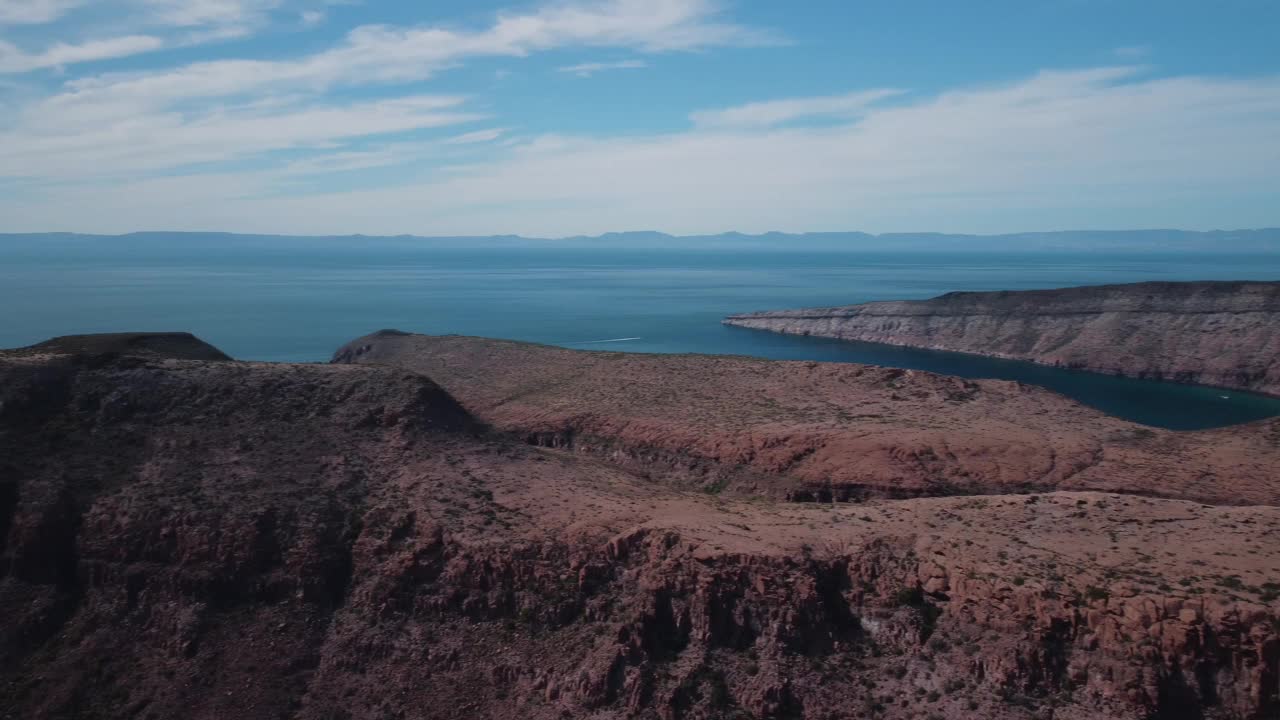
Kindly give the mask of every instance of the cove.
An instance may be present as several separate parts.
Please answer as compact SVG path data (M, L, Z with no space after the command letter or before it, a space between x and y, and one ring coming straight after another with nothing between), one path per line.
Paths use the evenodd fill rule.
M725 327L731 334L740 336L742 354L774 359L859 363L925 371L968 378L1009 380L1044 387L1113 416L1150 426L1176 430L1208 429L1255 421L1280 415L1280 398L1241 391L1122 377L968 354L901 347L876 343L785 335L743 328Z

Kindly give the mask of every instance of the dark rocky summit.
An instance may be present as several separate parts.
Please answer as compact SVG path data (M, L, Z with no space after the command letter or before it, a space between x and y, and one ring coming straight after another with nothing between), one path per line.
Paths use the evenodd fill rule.
M1224 451L1213 433L1147 434L1035 389L880 369L708 358L618 358L509 343L382 333L352 343L338 356L360 364L300 365L187 358L188 349L96 352L100 339L65 339L44 351L0 353L0 718L768 718L1273 719L1280 710L1280 516L1273 479L1244 455L1280 452L1276 424L1251 425ZM836 503L788 502L784 496L823 487L797 447L835 468L854 461L863 432L882 449L868 454L880 489L893 486L880 463L897 463L913 497ZM1051 435L1039 412L1065 413L1072 430L1062 430L1034 494L1014 480L1029 447ZM924 445L1008 402L1000 432L1022 417L1028 434L980 444L977 429L954 445ZM1072 485L1078 448L1121 460L1104 473ZM1203 463L1151 498L1151 480L1178 462ZM873 429L902 423L901 438ZM435 381L417 368L442 369Z
M879 302L839 307L761 312L730 316L725 324L779 332L980 354L1134 377L1202 384L1280 395L1280 282L1153 282L1147 283L1015 292L953 292L930 300Z
M86 357L124 355L194 360L230 360L231 358L216 348L186 332L150 332L146 333L112 333L56 337L32 346L10 350L0 350L0 354L11 356L24 355L64 355Z

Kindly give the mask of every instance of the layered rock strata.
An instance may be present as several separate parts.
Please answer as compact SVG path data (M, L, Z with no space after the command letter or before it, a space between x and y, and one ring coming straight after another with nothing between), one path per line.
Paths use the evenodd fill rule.
M1201 384L1280 395L1280 282L1152 282L1146 283L1014 292L953 292L929 300L878 302L838 307L769 311L730 316L723 321L728 325L786 333L978 354L1131 377Z

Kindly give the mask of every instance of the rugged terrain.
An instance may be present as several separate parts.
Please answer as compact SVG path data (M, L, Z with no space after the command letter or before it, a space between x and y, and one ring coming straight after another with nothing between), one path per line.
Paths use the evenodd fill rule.
M679 356L582 351L479 338L382 332L353 341L335 355L337 361L392 365L430 376L481 420L532 444L577 450L655 478L673 478L681 484L776 498L840 499L1087 490L1194 499L1215 504L1280 504L1280 418L1210 431L1180 432L1155 429L1112 418L1042 388L1004 381L962 379L923 372L834 363L766 361L740 357Z
M1147 283L1015 292L953 292L929 300L878 302L840 307L759 312L727 317L726 324L778 332L972 353L1126 376L1202 384L1280 395L1280 282L1152 282Z
M597 355L460 339L415 339L386 332L352 344L339 358L409 361L425 352L453 371L437 382L415 369L384 364L286 365L189 358L208 346L172 339L173 352L129 353L132 339L62 341L0 356L0 716L103 718L1060 718L1272 718L1280 708L1280 519L1267 477L1250 476L1246 458L1211 466L1222 475L1177 483L1152 498L1123 493L1119 486L1031 493L1010 479L986 482L975 464L965 482L915 488L915 498L839 503L787 502L793 469L690 453L683 468L655 447L651 477L639 471L645 458L623 449L628 427L696 428L733 446L756 425L772 438L803 409L819 424L849 407L940 406L938 420L921 417L904 431L904 447L915 448L913 435L980 417L949 414L951 406L993 409L1006 400L1036 429L1035 412L1068 412L1063 421L1093 427L1127 454L1163 442L1187 462L1220 463L1213 442L1182 446L1161 432L1149 437L1048 394L1004 383L971 383L921 374L797 364L670 358L670 392L689 394L690 417L625 355L606 384ZM476 363L494 352L557 385L507 396L556 419L564 405L616 388L598 406L655 393L655 418L636 417L640 404L616 406L618 457L503 428L497 406L481 412L478 400L515 382ZM736 417L746 398L716 404L715 378L726 382L723 395L749 392L787 412ZM1274 426L1250 427L1225 455L1276 446ZM850 439L875 419L843 418ZM719 464L726 483L708 486L700 477ZM817 386L834 407L805 404ZM1140 454L1114 472L1161 460Z

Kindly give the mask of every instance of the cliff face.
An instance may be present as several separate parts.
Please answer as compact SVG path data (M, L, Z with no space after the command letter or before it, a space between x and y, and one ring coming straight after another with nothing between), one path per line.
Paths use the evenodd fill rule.
M63 718L647 718L1103 718L1271 718L1280 710L1280 510L1271 506L1233 507L1095 491L818 504L699 492L639 475L632 457L615 463L529 444L490 431L444 388L417 372L379 365L285 365L53 350L0 355L0 716ZM729 389L782 399L807 393L813 381L788 364L779 378L748 376ZM894 392L913 399L949 387L932 376L898 375ZM737 422L703 400L700 421L708 437ZM479 395L511 381L462 366ZM576 382L572 364L559 360L563 389ZM1260 478L1220 478L1242 489Z
M950 293L930 300L881 302L841 307L775 311L735 315L723 321L730 325L788 333L980 354L1127 376L1204 384L1280 395L1280 283L1250 282L1147 283L1020 292Z

